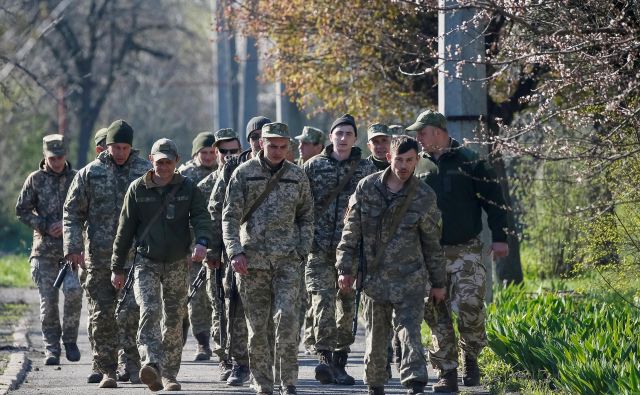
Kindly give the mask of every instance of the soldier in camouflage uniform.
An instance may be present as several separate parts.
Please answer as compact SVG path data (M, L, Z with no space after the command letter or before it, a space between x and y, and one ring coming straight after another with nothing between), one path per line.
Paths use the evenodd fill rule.
M118 290L124 286L124 265L134 239L136 239L136 252L134 289L136 300L140 307L140 322L138 332L138 345L143 364L139 378L152 390L179 391L181 387L176 378L179 371L182 351L182 323L187 297L187 273L190 262L200 262L205 258L209 235L212 229L204 198L194 182L176 172L176 166L179 160L176 146L171 140L164 138L155 142L149 156L154 168L132 183L127 192L120 216L117 234L115 238L111 265L113 286ZM190 224L196 237L190 261L188 257L192 243Z
M222 210L226 193L226 178L230 177L232 163L226 163L227 159L240 153L240 143L235 132L231 129L222 129L216 132L216 148L218 152L219 169L208 184L214 184L211 188L207 188L209 199L208 208L213 224L212 242L208 251L207 262L210 271L209 296L216 309L214 320L215 341L220 342L219 301L216 296L218 288L216 283L214 269L222 270L225 300L225 312L227 327L223 330L226 334L225 344L221 345L219 350L220 362L220 381L226 381L229 386L241 386L250 379L248 347L248 332L242 303L235 287L232 287L233 273L227 262L223 262L222 221ZM203 187L202 182L198 187Z
M386 157L386 156L389 151L391 142L392 135L387 126L380 123L375 123L370 125L367 131L367 139L368 137L367 145L372 154L368 158L376 167L379 171L384 170L390 165Z
M363 271L362 296L363 314L366 330L365 369L365 381L369 387L369 394L378 395L384 394L384 385L388 378L386 370L387 360L387 343L379 340L389 338L394 327L398 332L402 350L400 366L401 382L408 390L407 394L422 394L428 381L426 363L421 342L420 328L423 317L425 290L425 285L429 280L432 285L430 296L438 303L443 303L445 296L445 264L439 241L441 233L441 216L436 204L436 197L432 189L412 175L418 160L419 145L414 139L404 136L393 140L390 153L387 157L391 164L387 170L369 176L361 180L350 200L341 241L337 248L337 260L336 267L339 273L338 281L342 291L351 292L354 271L353 262L359 260L360 250L364 254Z
M118 325L114 318L117 294L115 289L111 286L109 263L118 223L118 217L126 191L130 183L144 174L150 167L150 162L139 157L137 151L132 151L133 129L125 121L117 120L109 126L106 141L108 150L99 154L98 158L79 171L75 177L67 195L64 207L63 226L64 241L63 246L66 259L78 264L83 262L82 254L84 241L83 235L86 227L86 265L87 275L86 284L89 312L92 321L93 355L98 368L103 374L100 388L117 388L116 376L118 341Z
M354 146L357 139L357 128L352 115L346 114L334 121L330 130L331 144L326 147L320 155L315 156L302 166L309 179L314 202L316 220L312 247L305 269L305 278L307 290L311 295L311 302L314 318L315 348L319 356L319 362L315 370L315 377L323 384L353 385L355 381L345 370L350 345L355 341L350 330L354 312L353 307L353 294L349 293L337 292L337 273L335 267L335 250L340 239L343 226L343 220L349 197L354 191L358 182L367 175L377 172L375 166L369 161L361 156L361 150ZM340 190L342 180L348 180Z
M294 137L300 142L299 147L299 151L300 157L297 164L301 166L312 157L319 154L323 151L325 142L325 136L323 131L314 127L309 126L305 126L302 131L301 135Z
M63 282L64 308L61 327L58 306L58 289L53 286L60 268L59 263L63 257L62 244L62 210L66 194L76 172L66 160L67 151L62 134L54 134L43 137L43 150L44 158L40 163L39 169L28 176L18 198L15 215L24 223L33 229L33 242L30 258L32 278L38 288L40 300L40 315L45 353L45 365L59 365L60 339L64 344L67 360L72 361L79 361L80 353L76 343L82 302L82 290L78 277L77 266L67 272Z
M508 252L505 205L501 189L493 170L487 161L480 159L476 153L449 137L446 127L446 119L442 114L428 110L419 115L418 120L406 130L416 132L424 151L421 156L416 172L436 193L443 220L442 243L447 261L447 286L450 294L447 306L427 303L425 307L425 319L431 328L433 343L430 353L433 366L439 370L440 380L434 387L435 392L450 392L458 390L457 373L458 360L456 338L451 319L451 310L457 313L460 338L459 344L464 362L463 383L468 386L479 385L480 375L477 360L479 353L486 344L484 296L485 292L486 270L483 264L483 248L479 236L482 229L481 210L487 213L493 241L490 248L495 257L507 256Z
M303 261L309 251L313 230L313 203L307 178L301 169L284 159L288 149L289 137L287 126L281 123L270 123L263 126L261 144L263 149L258 156L240 165L234 172L229 183L223 210L222 225L224 245L236 277L249 331L249 360L257 394L272 394L274 386L272 346L275 340L275 362L278 375L275 380L281 387L281 394L295 394L298 374L297 352L298 326L290 324L297 321L299 313L299 289ZM263 195L271 179L273 188L267 195ZM264 199L258 200L262 194Z
M183 322L183 336L186 338L190 321L193 334L197 341L197 347L194 360L209 360L212 354L210 346L212 305L203 289L195 294L188 306L188 315ZM215 139L213 132L201 132L194 139L192 143L191 160L180 166L178 172L182 175L189 178L196 184L216 170L216 152L213 146ZM200 265L193 265L190 270L189 281L189 285L194 282L200 269Z

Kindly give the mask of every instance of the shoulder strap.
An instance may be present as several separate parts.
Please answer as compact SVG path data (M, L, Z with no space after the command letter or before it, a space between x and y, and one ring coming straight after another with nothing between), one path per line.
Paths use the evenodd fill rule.
M241 224L243 224L249 220L251 216L257 209L262 203L273 189L278 182L289 167L288 161L284 161L282 166L269 180L264 190L258 198L254 202L246 213L242 216L241 220Z
M325 197L318 205L319 207L319 213L323 213L328 207L337 197L340 192L345 188L347 184L352 178L357 168L359 163L359 159L357 159L352 161L349 169L346 175L334 189L328 194Z
M165 208L173 198L177 192L177 191L182 184L181 182L174 185L170 191L165 197L162 205L160 209L156 211L151 219L147 224L140 236L136 244L140 244L140 241L144 240L149 232L152 226L162 214Z
M377 243L376 254L374 259L373 266L375 269L380 264L385 252L388 243L395 235L402 219L406 213L412 201L416 191L418 180L412 177L408 187L407 195L397 211L396 210L390 224L389 231L389 238L385 241L381 239L381 228L376 233L378 237ZM388 209L381 214L381 219L385 215Z

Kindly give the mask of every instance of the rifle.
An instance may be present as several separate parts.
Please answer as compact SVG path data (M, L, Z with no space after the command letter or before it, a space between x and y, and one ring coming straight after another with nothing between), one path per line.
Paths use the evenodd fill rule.
M119 314L124 306L124 302L133 285L134 281L134 277L135 261L137 257L137 247L135 250L133 261L131 266L128 272L124 287L123 286L122 297L118 301L116 307L115 314L116 320Z
M187 303L188 305L198 291L198 290L206 280L206 267L203 265L197 274L196 279L192 282L191 286L191 290L188 296Z
M361 294L364 287L364 280L366 273L366 260L364 250L364 237L362 237L360 243L359 260L357 273L356 278L355 310L355 311L352 323L352 334L355 339L357 331L358 323L358 315L360 302L361 298Z
M59 264L64 263L57 276L54 282L53 286L58 289L60 288L69 270L72 270L70 261L65 261L61 260L60 259Z
M216 298L218 305L219 333L219 342L220 346L224 349L226 344L226 339L227 335L226 330L227 329L226 322L225 292L223 286L223 276L224 270L222 264L217 268L215 270Z
M228 269L231 270L231 283L229 291L229 330L228 332L229 350L230 353L233 345L233 327L235 324L235 320L238 294L237 285L234 272L231 268ZM226 251L225 254L226 257Z

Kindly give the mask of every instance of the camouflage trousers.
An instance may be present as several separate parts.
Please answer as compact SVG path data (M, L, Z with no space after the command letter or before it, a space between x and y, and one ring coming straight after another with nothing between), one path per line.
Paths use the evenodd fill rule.
M87 318L87 332L89 343L89 347L91 355L91 371L94 372L100 371L99 370L96 363L93 357L94 343L92 332L91 315L89 314ZM86 294L88 294L87 287L86 289L87 283L86 281L87 277L87 273L86 269L80 268L78 272L79 279L82 286Z
M38 257L31 257L30 262L32 279L38 288L40 303L40 316L43 340L45 347L60 352L60 339L64 343L76 343L77 339L82 303L82 290L76 271L68 271L63 282L62 289L64 296L64 308L61 326L58 304L59 290L53 286L59 270L58 259L54 259Z
M201 287L192 299L188 306L188 317L190 322L192 333L195 336L200 333L204 333L211 334L212 316L212 306L204 287ZM202 265L197 264L193 264L190 270L189 283L191 285L195 279ZM192 291L190 287L188 291Z
M245 316L245 312L236 282L234 287L231 282L235 281L233 270L227 267L225 286L227 329L226 355L228 355L240 365L249 366L248 333L247 322Z
M313 316L313 325L316 351L350 351L350 346L354 341L351 331L351 326L354 314L354 292L347 293L339 292L337 286L337 271L335 267L335 251L330 252L316 252L310 254L305 270L305 279L307 290L311 296L311 308Z
M182 341L182 320L185 314L187 297L187 275L188 270L186 258L171 262L158 262L138 255L135 271L135 280L134 284L135 298L140 308L140 317L137 342L142 364L158 364L162 377L175 379L179 371L183 346Z
M140 357L137 346L136 338L138 330L139 320L140 316L139 307L136 302L133 289L127 295L123 303L123 307L117 317L118 327L118 337L119 343L118 360L118 364L130 370L132 364L138 370L140 367ZM117 298L122 298L124 292L121 290Z
M215 273L213 270L207 269L207 294L212 308L211 325L211 333L213 342L211 348L214 354L221 358L225 355L225 345L221 344L220 318L220 302L217 297L218 288L215 279ZM225 309L226 307L226 301L225 303Z
M399 369L400 373L400 380L403 385L407 385L409 381L428 382L426 361L421 340L420 328L423 317L423 311L424 307L422 301L414 298L403 298L401 303L378 302L362 294L362 311L365 324L366 340L364 361L365 365L364 382L370 386L382 386L388 381L388 375L386 369L388 358L388 341L381 341L381 339L390 339L394 331L398 334L401 349L401 357Z
M236 275L239 292L244 306L249 338L249 365L255 381L257 392L272 392L274 386L273 363L278 374L274 381L284 387L297 384L298 372L297 350L298 334L296 323L299 317L299 295L300 279L302 268L296 256L260 256L248 253L249 271L247 275ZM251 269L252 263L259 260L265 262L271 269Z
M460 338L459 346L464 354L476 358L487 343L487 338L485 328L485 310L484 301L486 285L486 270L482 262L483 258L483 243L478 239L473 239L466 243L453 246L443 246L447 264L447 292L448 298L446 304L434 305L429 299L425 305L425 320L432 331L432 346L429 351L430 359L433 367L443 372L458 368L458 347L452 319L452 312L457 315Z
M111 283L111 271L107 262L99 262L102 264L97 264L97 262L90 262L87 268L87 275L85 288L87 293L88 301L88 311L90 319L89 327L90 331L90 339L93 339L93 358L97 369L103 373L115 372L117 365L118 335L118 326L115 316L115 309L117 301L117 294L116 290Z

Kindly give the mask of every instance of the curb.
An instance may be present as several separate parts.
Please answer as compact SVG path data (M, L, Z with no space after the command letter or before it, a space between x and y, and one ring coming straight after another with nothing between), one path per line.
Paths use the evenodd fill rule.
M13 335L13 346L16 351L10 354L10 359L6 368L0 379L0 395L5 395L10 391L16 389L23 382L30 367L31 363L27 355L29 347L29 342L27 337L29 320L26 315L30 314L28 312L21 319L15 329Z

